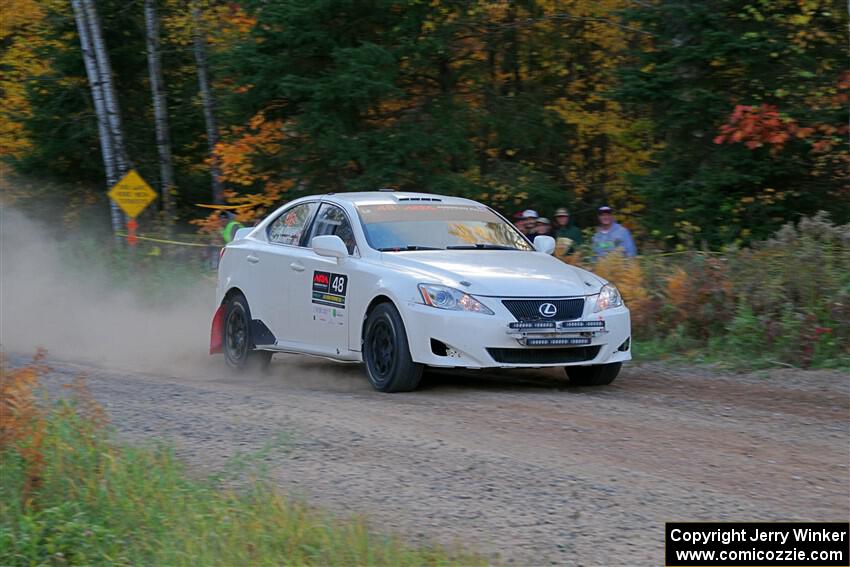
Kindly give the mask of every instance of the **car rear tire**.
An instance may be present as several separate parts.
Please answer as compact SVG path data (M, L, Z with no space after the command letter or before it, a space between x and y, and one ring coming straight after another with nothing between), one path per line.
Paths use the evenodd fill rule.
M599 386L611 384L619 374L622 364L621 362L608 364L587 366L577 366L565 367L566 374L569 378L570 383L579 386Z
M230 368L240 371L263 371L267 369L270 363L273 353L268 351L256 350L251 333L251 317L248 302L242 294L236 294L229 299L225 310L224 323L223 349L225 361Z
M376 390L387 393L413 391L419 384L423 371L423 365L413 362L410 353L406 332L400 315L395 307L389 303L383 303L376 306L370 313L366 322L364 335L363 354L369 380Z

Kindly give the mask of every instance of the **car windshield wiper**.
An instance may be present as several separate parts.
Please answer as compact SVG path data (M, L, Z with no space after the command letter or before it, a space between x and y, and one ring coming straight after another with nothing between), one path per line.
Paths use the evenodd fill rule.
M457 250L470 249L493 250L520 250L515 247L502 245L483 243L478 243L474 245L461 245L447 246L447 249Z
M411 245L409 246L387 247L382 248L378 248L378 251L385 252L412 251L435 250L441 250L441 248L424 246Z

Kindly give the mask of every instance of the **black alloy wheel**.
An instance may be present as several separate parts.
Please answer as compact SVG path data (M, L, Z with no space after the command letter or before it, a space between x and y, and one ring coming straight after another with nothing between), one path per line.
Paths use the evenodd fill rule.
M377 376L384 379L390 375L394 366L396 355L395 347L393 337L393 331L387 321L383 320L377 320L370 336L370 353L372 365Z
M233 296L228 300L224 320L224 357L228 366L237 370L243 370L264 369L268 367L272 356L272 352L255 350L251 334L251 321L250 312L247 301L240 293Z
M413 362L410 354L406 332L400 315L395 307L389 303L381 303L372 310L367 318L364 335L363 351L368 377L374 389L384 392L402 392L414 390L419 385L424 365Z

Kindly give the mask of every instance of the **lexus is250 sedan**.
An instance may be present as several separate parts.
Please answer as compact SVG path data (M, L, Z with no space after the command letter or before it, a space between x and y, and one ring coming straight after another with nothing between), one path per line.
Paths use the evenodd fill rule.
M274 352L309 354L347 362L363 362L372 387L385 393L416 389L425 367L477 369L564 367L571 383L596 386L613 382L623 362L630 359L630 315L616 287L590 272L565 264L551 255L555 244L553 238L538 236L533 244L492 208L467 199L420 193L378 191L311 196L288 202L254 227L241 229L222 251L217 288L218 308L213 318L210 353L223 353L226 364L237 369L267 365Z

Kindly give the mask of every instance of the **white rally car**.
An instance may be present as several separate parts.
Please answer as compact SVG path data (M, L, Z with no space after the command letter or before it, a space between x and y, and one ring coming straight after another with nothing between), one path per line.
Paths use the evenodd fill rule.
M630 359L630 315L616 287L597 276L551 257L556 242L550 237L538 236L533 244L491 208L467 199L419 193L375 191L305 197L289 202L252 228L240 229L222 253L217 286L218 309L213 319L210 353L222 352L228 365L238 369L267 364L274 352L311 354L341 361L364 362L371 385L384 393L416 389L425 366L463 369L564 367L571 382L583 385L610 384L618 374L622 362Z

